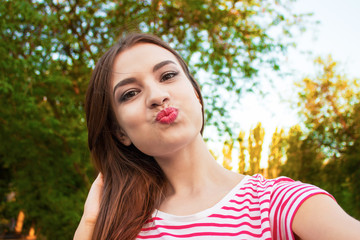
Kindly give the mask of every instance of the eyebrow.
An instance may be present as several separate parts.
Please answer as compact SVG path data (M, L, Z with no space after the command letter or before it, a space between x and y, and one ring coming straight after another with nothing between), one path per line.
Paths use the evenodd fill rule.
M115 93L116 89L122 86L133 83L137 80L134 78L127 78L122 80L116 84L113 91L113 95L115 95ZM173 61L169 60L166 60L159 63L154 66L152 72L155 72L164 66L170 64L177 64Z
M113 91L113 95L115 95L116 89L122 86L133 83L136 81L135 78L127 78L122 80L116 84Z
M170 64L174 64L176 63L170 60L166 60L164 61L163 61L157 64L153 67L153 72L157 71L158 70L164 66Z

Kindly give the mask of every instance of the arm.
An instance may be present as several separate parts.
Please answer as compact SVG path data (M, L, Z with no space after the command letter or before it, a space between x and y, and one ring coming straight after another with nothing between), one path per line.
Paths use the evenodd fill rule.
M100 204L100 200L103 187L103 177L101 173L97 176L97 177L92 185L85 203L84 208L84 212L78 227L76 231L74 236L74 240L91 240L97 218L99 212Z
M349 239L360 240L360 222L350 216L330 197L323 194L315 195L306 200L299 208L295 215L292 226L293 232L302 239L310 240L314 239L319 240L324 239L328 240L337 239Z

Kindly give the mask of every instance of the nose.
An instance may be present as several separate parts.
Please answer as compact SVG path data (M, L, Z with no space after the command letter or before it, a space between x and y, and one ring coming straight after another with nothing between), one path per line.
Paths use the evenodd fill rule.
M148 86L148 92L146 101L146 105L150 108L154 108L158 106L161 106L170 100L170 96L168 91L167 91L166 87L163 86L159 86L162 84L156 83L155 83Z

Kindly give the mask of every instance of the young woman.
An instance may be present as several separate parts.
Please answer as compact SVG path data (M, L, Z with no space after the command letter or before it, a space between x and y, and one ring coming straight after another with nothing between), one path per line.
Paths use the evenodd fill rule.
M203 104L200 88L189 72L187 66L181 57L165 43L154 36L142 34L132 34L120 41L104 54L95 67L86 97L86 111L88 130L88 144L97 169L100 173L90 190L85 206L82 218L74 237L75 240L106 239L220 239L360 239L360 223L346 214L328 193L314 186L302 183L283 177L272 180L265 180L261 175L245 176L227 170L218 165L209 152L201 136L204 123Z

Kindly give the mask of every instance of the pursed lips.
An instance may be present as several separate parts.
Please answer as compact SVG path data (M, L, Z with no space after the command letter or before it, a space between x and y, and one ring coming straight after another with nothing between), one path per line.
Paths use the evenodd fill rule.
M173 123L176 119L178 115L178 109L177 109L173 107L167 107L159 112L156 117L156 121L161 123L164 124L169 124Z

